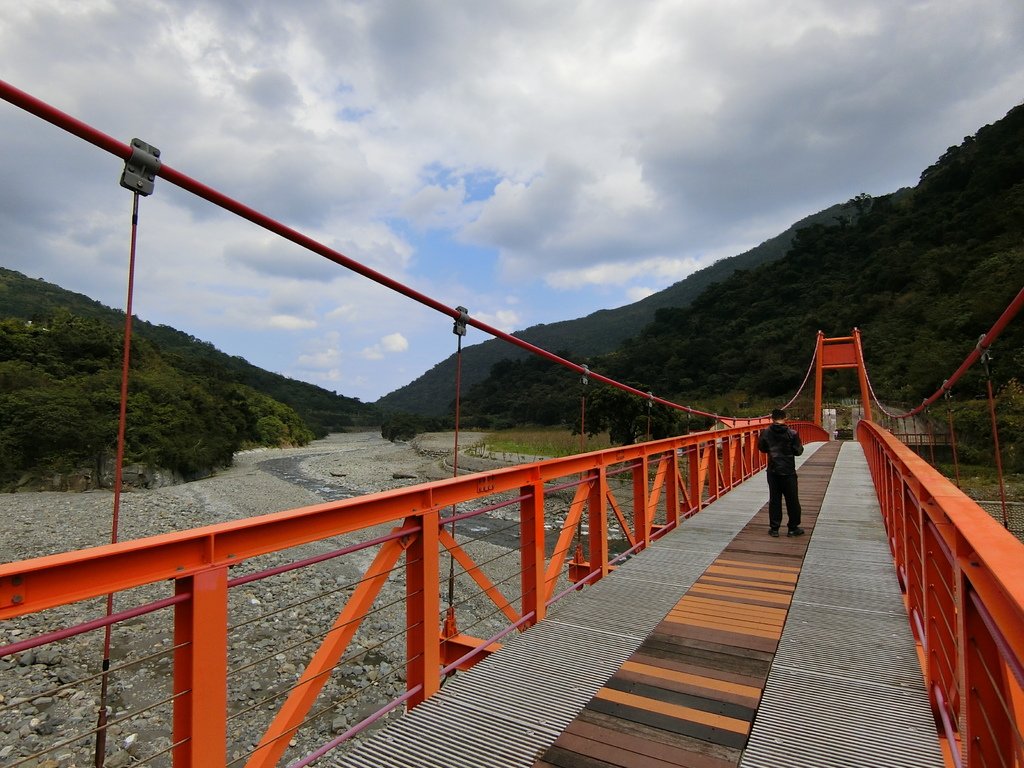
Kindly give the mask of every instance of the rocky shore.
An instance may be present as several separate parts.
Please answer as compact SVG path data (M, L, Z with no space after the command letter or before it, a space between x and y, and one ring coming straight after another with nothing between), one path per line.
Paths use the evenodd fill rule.
M410 444L391 444L375 433L337 434L302 448L249 451L236 456L234 466L212 477L191 483L123 494L119 519L120 541L274 512L452 476L452 434L423 435ZM229 759L241 765L327 631L376 550L368 550L231 589L229 612ZM91 765L94 736L71 740L95 727L99 703L103 632L97 631L0 659L0 765L63 768ZM112 635L106 767L170 765L169 754L157 754L170 748L172 635L169 610L117 624ZM333 674L313 708L315 718L298 731L286 756L289 763L306 755L404 691L404 581L399 568L376 604L386 606L367 617L344 664ZM109 543L113 503L110 491L0 494L4 536L0 538L0 563ZM105 601L95 599L0 624L0 646L104 615ZM485 539L467 545L496 581L506 578L515 584L519 558L507 555L510 538L491 535L502 523L500 512ZM490 602L477 600L461 582L456 592L462 630L482 637L500 624ZM232 569L232 578L334 549L359 537L324 541L258 558ZM169 584L155 584L119 595L115 611L170 595ZM471 471L501 466L499 461L462 455L459 470ZM459 448L472 448L483 435L462 433ZM70 742L44 754L41 750L64 741ZM384 531L367 531L365 538Z

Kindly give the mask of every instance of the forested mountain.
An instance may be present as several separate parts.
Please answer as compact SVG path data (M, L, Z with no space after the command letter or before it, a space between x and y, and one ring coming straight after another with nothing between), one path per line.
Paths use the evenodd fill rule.
M21 487L87 488L110 484L117 427L123 343L123 314L82 296L11 271L0 269L0 490ZM354 423L372 423L376 420L372 406L265 371L176 330L139 321L134 324L126 438L126 461L189 479L230 463L234 450L257 445L297 445Z
M342 396L308 383L296 380L258 368L240 357L226 354L209 343L165 325L157 325L135 318L133 322L133 335L152 343L181 370L213 379L221 379L244 384L293 408L318 437L354 424L374 424L377 420L375 409L357 399ZM123 328L124 312L106 306L85 296L11 270L0 268L0 318L11 318L39 322L66 311L75 316L98 320L117 329Z
M923 173L915 189L872 199L858 197L863 213L832 226L811 225L798 231L785 257L750 269L741 269L708 288L688 306L658 309L653 322L613 352L590 360L592 369L681 403L694 405L725 393L734 393L736 402L758 398L781 398L795 392L805 375L819 328L828 336L846 336L856 327L862 331L866 359L876 392L888 402L915 405L938 388L966 356L1024 284L1024 107L1015 108L1003 119L953 147ZM463 411L468 421L518 421L538 411L537 402L560 402L576 377L566 371L548 388L518 380L530 371L506 366L464 396ZM1013 389L1024 373L1024 318L1018 318L993 350L995 386ZM980 366L956 389L959 400L971 399L986 389ZM563 423L575 423L577 403L560 416ZM506 394L502 399L489 396L495 390ZM555 417L545 412L543 424Z
M566 350L567 359L576 360L613 351L622 342L640 332L661 308L686 306L711 285L724 279L737 269L748 269L780 258L786 253L798 229L814 224L837 226L857 215L857 206L852 202L833 206L803 219L781 234L742 254L724 259L694 273L683 280L638 302L618 308L598 311L582 318L533 326L513 335L541 348ZM451 416L456 366L454 354L412 382L382 397L376 404L384 411L410 413L434 417ZM501 361L522 360L529 353L498 338L464 347L461 380L466 389L485 379L493 366Z

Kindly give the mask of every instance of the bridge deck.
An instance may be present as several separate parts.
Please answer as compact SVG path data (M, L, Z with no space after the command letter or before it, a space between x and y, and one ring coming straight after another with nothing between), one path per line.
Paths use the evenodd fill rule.
M502 651L448 682L440 693L332 763L340 766L546 766L577 768L690 766L696 768L873 764L941 767L943 761L864 457L856 443L810 445L799 471L806 537L767 537L766 486L758 477L730 492L605 579L555 607L544 622L507 642Z

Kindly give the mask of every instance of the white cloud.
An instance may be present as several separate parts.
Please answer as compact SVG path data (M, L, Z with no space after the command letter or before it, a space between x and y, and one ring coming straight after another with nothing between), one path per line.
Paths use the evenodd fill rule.
M481 322L505 332L509 333L522 328L522 316L517 312L510 309L500 309L492 313L485 312L479 313L474 313L473 317Z
M679 281L707 264L696 259L687 258L656 257L633 263L607 263L579 269L554 271L547 275L546 280L551 287L563 290L572 290L591 285L606 286L626 285L633 279L648 279L656 278L661 282L669 284Z
M272 328L289 331L308 330L316 327L317 323L312 320L297 317L289 315L274 315L267 319L267 325Z
M472 304L474 316L504 330L577 317L663 288L716 259L746 250L810 213L863 192L881 194L909 184L949 146L1005 114L1024 94L1024 6L1017 0L826 3L819 0L749 0L737 25L735 6L712 0L546 4L543 13L522 0L456 0L438 7L394 2L248 3L0 0L0 68L6 81L124 141L135 135L161 148L164 162L415 291ZM409 381L452 352L450 319L158 180L155 193L141 203L136 313L148 320L170 324L271 369L335 385L369 401ZM0 105L0 263L118 306L123 304L130 196L116 185L122 162L7 104ZM338 333L321 351L337 350L337 363L318 357L314 345ZM149 30L145 46L126 45L141 29Z
M380 345L384 351L392 353L397 353L406 351L409 346L408 340L400 333L393 333L381 338Z
M393 333L383 337L374 345L364 348L360 354L365 360L382 360L386 355L401 353L407 351L409 347L409 341L400 333Z
M648 287L638 286L628 288L626 294L630 303L635 303L657 292L653 289Z

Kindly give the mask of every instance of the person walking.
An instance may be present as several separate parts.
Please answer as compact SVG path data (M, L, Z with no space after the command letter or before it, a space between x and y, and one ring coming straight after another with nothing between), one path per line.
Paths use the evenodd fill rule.
M759 435L758 446L759 451L768 454L768 464L766 473L769 490L769 534L774 537L778 537L782 519L782 499L785 498L788 521L788 537L801 536L806 532L800 527L801 519L801 510L798 491L798 483L794 457L803 454L803 446L796 431L786 425L786 411L776 408L771 413L772 424L763 430Z

